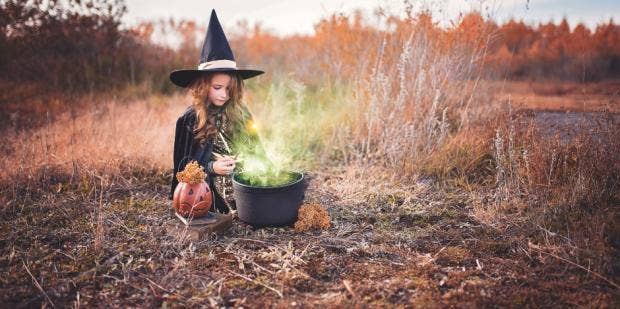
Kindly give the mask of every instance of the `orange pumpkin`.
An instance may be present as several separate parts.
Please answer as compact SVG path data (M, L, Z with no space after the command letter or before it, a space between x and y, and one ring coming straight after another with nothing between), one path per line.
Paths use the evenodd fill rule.
M175 189L173 196L173 207L176 211L176 212L185 217L192 217L194 218L206 216L211 208L212 204L212 196L210 188L206 182L202 181L202 182L194 184L183 182L179 182Z

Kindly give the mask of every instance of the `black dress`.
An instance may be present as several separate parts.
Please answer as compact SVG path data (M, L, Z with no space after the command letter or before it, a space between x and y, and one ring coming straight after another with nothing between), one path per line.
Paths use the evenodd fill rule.
M216 159L214 153L229 155L234 151L234 147L232 139L226 132L231 131L236 135L235 143L254 143L258 144L258 135L247 133L247 122L251 120L251 116L247 109L243 108L241 123L235 124L229 124L221 110L216 112L216 125L218 129L218 133L214 137L209 139L204 145L201 145L195 140L193 130L197 120L195 110L191 105L185 111L177 120L176 124L173 159L173 174L169 199L172 199L174 191L178 183L176 176L177 172L182 171L187 163L195 160L204 168L207 173L207 182L213 194L214 209L219 212L223 213L227 213L232 209L236 209L232 191L232 180L230 175L219 175L213 172L210 164ZM233 130L227 130L228 126L232 126Z

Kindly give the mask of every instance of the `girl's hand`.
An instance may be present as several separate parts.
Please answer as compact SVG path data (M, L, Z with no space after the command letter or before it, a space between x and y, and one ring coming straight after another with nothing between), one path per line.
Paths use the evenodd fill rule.
M221 156L223 157L218 157L216 161L213 162L213 170L216 174L221 175L228 175L232 173L235 167L236 163L236 159L230 156Z

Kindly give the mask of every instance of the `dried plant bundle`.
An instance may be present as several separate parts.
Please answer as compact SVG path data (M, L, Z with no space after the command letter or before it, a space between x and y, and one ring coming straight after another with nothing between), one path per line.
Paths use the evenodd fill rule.
M313 229L326 229L330 227L330 218L329 214L325 208L321 205L317 203L311 203L302 205L299 210L298 219L294 225L294 229L299 232L307 231Z
M205 180L206 174L202 166L199 165L196 161L192 161L186 165L183 171L177 173L177 179L179 182L183 182L192 184L196 184L201 182Z

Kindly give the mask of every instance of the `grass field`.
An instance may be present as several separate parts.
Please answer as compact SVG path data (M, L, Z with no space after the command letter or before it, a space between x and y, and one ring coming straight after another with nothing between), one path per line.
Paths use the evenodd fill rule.
M429 105L416 121L422 126L405 131L400 124L412 120L392 118L393 124L373 129L371 116L372 100L337 87L311 88L285 81L268 85L251 85L250 107L267 132L288 132L267 140L275 151L285 152L291 166L303 167L310 179L305 201L319 203L328 209L333 223L328 230L299 233L288 227L254 229L237 220L228 232L197 242L166 234L163 224L173 219L168 195L174 121L189 102L187 96L150 96L139 99L105 99L76 113L60 115L35 128L6 130L2 157L0 245L0 301L8 307L61 306L270 306L287 307L414 306L433 307L558 306L615 307L619 300L618 220L620 145L617 121L617 93L535 93L522 83L480 85L468 110L450 108L451 92L423 94L417 100ZM564 138L556 133L567 130L545 131L552 121L537 113L571 109L581 112L608 109L604 117ZM391 109L383 109L384 117L395 117ZM385 139L387 133L402 137L395 141ZM505 101L509 93L515 107L509 108Z

